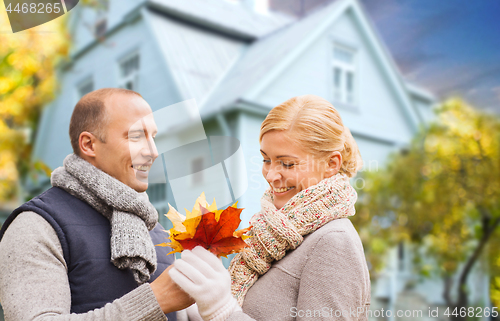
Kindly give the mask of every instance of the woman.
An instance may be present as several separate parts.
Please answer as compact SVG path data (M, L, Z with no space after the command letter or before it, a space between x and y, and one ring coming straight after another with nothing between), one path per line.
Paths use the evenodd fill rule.
M253 236L245 241L249 244L249 250L235 255L227 272L213 254L200 247L182 253L182 259L176 261L170 272L171 278L196 301L200 315L205 320L291 320L297 318L347 320L366 320L366 313L370 303L370 281L360 237L347 217L355 213L354 206L357 196L349 181L362 164L357 146L350 132L343 124L339 114L329 102L317 96L306 95L293 98L272 109L262 124L260 134L260 143L263 160L262 174L271 187L264 194L261 201L261 211L251 218L250 223L253 227L247 234Z

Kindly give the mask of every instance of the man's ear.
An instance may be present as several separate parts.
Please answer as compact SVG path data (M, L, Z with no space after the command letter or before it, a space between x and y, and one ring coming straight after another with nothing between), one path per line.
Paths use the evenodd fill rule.
M331 177L338 173L341 167L342 163L342 157L339 151L334 151L329 156L327 168L325 173L325 177Z
M95 157L95 142L97 141L97 137L95 137L92 133L85 131L80 134L79 139L79 145L80 151L82 158L88 157L93 158Z

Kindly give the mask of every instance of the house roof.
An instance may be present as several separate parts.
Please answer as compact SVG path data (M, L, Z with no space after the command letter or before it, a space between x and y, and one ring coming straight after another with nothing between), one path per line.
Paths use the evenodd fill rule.
M157 40L157 43L174 78L181 94L184 99L195 98L198 103L204 101L211 91L218 86L219 82L238 60L244 49L250 42L283 27L296 20L281 13L258 14L241 5L219 0L149 0L147 6L150 10L144 11L144 16Z
M201 106L202 117L214 114L222 108L231 104L239 99L244 99L246 94L252 89L281 61L313 32L324 19L331 15L333 10L338 6L336 1L321 10L318 10L295 23L286 26L276 31L261 38L247 47L233 67L220 82L219 84Z
M295 18L278 12L271 12L268 14L259 14L238 3L231 3L227 1L215 0L148 0L148 7L176 17L182 20L197 24L207 28L211 28L223 33L244 39L251 40L261 37L296 20Z
M228 108L239 100L254 102L260 92L265 89L305 51L309 48L313 41L319 37L340 15L350 8L367 39L375 58L385 70L384 74L389 84L393 88L402 111L412 128L416 130L423 119L420 113L411 101L409 93L416 95L427 100L433 97L429 95L424 95L423 91L416 91L413 86L408 87L401 75L387 48L376 33L361 5L355 0L344 0L333 2L302 19L262 38L249 45L246 51L213 91L201 107L202 117L213 115L222 109Z
M169 70L174 78L181 96L185 99L195 98L199 102L205 97L235 60L240 55L244 42L193 26L177 20L169 18L155 12L147 11L144 15L156 39L156 43L161 51Z
M346 10L351 9L366 37L376 58L384 69L388 82L395 90L396 96L411 126L415 129L422 120L419 112L410 100L410 95L415 95L428 100L433 96L406 84L389 52L368 20L362 6L355 0L337 0L299 20L273 13L266 15L257 14L240 5L214 0L149 0L148 7L163 13L163 18L157 16L151 20L163 51L175 75L178 68L177 78L181 91L186 99L195 97L199 104L202 117L209 117L226 108L232 108L236 101L254 101L260 91L268 86L318 37ZM197 35L190 38L185 35L178 37L177 42L167 43L177 36L173 33L166 38L161 33L177 23L197 29ZM195 50L189 48L176 50L177 54L172 52L172 48L177 48L188 41L196 43ZM202 75L193 73L189 69L207 71L203 66L214 65L218 67ZM213 44L213 34L226 37L226 41L219 39ZM199 36L202 30L211 40L206 41ZM177 19L167 19L172 15Z

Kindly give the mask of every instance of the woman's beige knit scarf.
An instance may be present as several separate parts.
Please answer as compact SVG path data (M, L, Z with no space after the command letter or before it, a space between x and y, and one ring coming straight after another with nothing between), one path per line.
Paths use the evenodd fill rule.
M303 236L311 233L332 220L350 216L355 214L354 204L357 198L357 193L349 183L349 178L344 174L339 173L297 193L278 211L273 204L273 196L270 189L265 192L261 200L261 210L251 218L250 223L253 227L246 234L252 236L245 241L250 245L248 249L236 255L231 262L229 269L232 279L232 293L241 306L248 290L257 280L259 276L264 274L270 269L272 261L282 259L288 250L297 248L303 242Z

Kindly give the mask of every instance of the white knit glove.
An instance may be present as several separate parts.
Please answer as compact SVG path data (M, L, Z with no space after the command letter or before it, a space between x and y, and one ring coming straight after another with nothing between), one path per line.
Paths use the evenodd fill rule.
M188 250L184 250L181 255L181 259L175 260L173 268L168 271L171 278L177 284L196 301L200 315L206 321L221 321L226 320L234 311L242 311L236 300L231 294L231 278L229 273L225 268L219 258L200 246L196 246L192 251Z
M186 310L188 318L188 321L203 321L203 319L200 314L196 303L194 303L194 304L187 308Z

